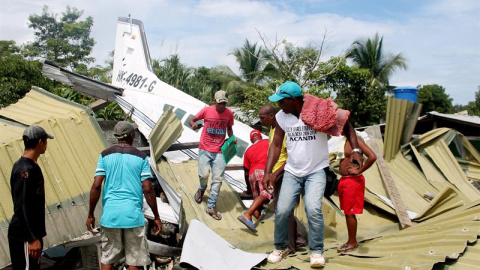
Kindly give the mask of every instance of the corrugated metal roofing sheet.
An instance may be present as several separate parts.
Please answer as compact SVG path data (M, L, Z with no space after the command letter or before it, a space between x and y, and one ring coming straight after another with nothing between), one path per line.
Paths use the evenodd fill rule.
M395 216L386 213L395 214L378 171L375 165L365 173L367 187L366 198L367 203L363 214L356 217L359 221L358 239L365 242L355 255L363 257L339 256L335 249L345 241L347 232L343 215L332 203L324 201L325 239L327 269L350 269L354 268L379 269L431 269L432 265L445 261L446 257L462 253L467 241L472 241L478 234L478 222L471 220L467 223L463 215L478 211L478 206L472 204L470 208L463 206L470 201L452 184L447 179L434 161L427 156L425 149L436 144L432 142L440 136L427 134L429 140L413 145L411 151L419 156L405 156L397 150L392 160L387 165L407 207L415 218L414 226L399 233L399 226ZM162 176L182 196L182 207L185 211L185 218L188 222L193 219L200 220L234 246L252 252L265 252L273 249L273 219L271 215L257 226L258 234L254 235L235 219L245 209L235 192L226 183L222 186L218 207L223 216L221 221L214 220L205 213L205 203L197 204L192 197L198 187L197 162L192 160L179 164L171 163L166 160L157 158L157 168ZM289 257L280 265L261 265L264 269L280 268L287 269L293 266L299 269L309 269L308 252L297 252L294 257ZM296 217L306 225L307 220L303 209L304 205L301 201L295 212ZM456 236L455 231L472 230L472 234ZM440 236L444 234L450 236L454 240L443 240ZM423 165L419 168L413 161L417 158ZM429 245L433 237L428 235L433 229L435 242ZM430 255L431 245L439 247ZM380 148L383 149L383 140L377 139ZM332 196L333 201L338 205L338 197ZM376 244L366 245L378 241L380 245L378 249ZM449 132L439 131L439 134L444 135ZM207 189L204 199L209 198ZM440 224L446 228L435 228ZM463 255L469 258L468 252ZM448 215L454 212L458 215Z
M150 152L151 152L150 163L151 167L156 168L154 171L168 199L170 204L175 211L177 220L180 220L181 208L181 198L177 191L160 175L158 173L158 168L156 164L160 162L163 154L180 136L183 130L182 124L173 112L171 108L168 108L156 123L149 136Z
M208 198L210 188L207 189L203 197L205 201L198 205L194 200L193 197L199 186L198 171L198 164L196 160L192 160L181 163L172 163L164 160L156 164L157 168L161 174L168 182L182 197L182 207L185 212L185 219L189 224L192 219L196 219L204 223L227 241L239 249L250 251L256 251L259 249L267 249L271 248L273 236L273 225L270 220L264 221L272 226L263 224L257 227L259 231L257 235L252 233L241 223L237 220L237 216L241 214L245 209L244 205L237 194L225 180L222 186L219 198L217 202L217 210L221 212L223 219L219 221L215 220L206 213L206 207L205 203Z
M453 120L466 123L466 124L470 124L477 125L477 127L480 127L480 117L476 116L465 115L451 114L445 114L434 111L430 111L432 112L428 112L427 115L432 115L437 117L442 118Z
M387 124L384 145L381 139L376 139L378 147L383 150L384 156L390 158L387 164L395 184L399 190L399 194L413 218L424 219L423 215L430 217L447 210L480 198L480 192L471 184L460 164L446 145L451 142L457 142L458 133L447 129L438 129L423 135L402 147L403 153L399 152L400 146L400 136L405 125L405 120L415 107L412 102L392 98L388 100ZM365 173L367 193L365 200L391 213L394 212L385 190L383 181L375 165ZM475 166L478 162L478 153L465 137L461 141L463 145L461 153L465 153L465 157L461 163L471 165L470 176L475 177ZM435 199L437 205L432 205L431 197L440 196ZM447 201L438 202L438 198L442 198ZM417 168L416 162L421 166ZM376 138L382 138L379 134Z
M470 251L465 253L466 249L467 243L476 243L478 235L480 237L480 200L449 212L425 222L403 230L396 234L386 236L361 244L356 251L349 253L350 256L343 256L334 258L328 262L326 269L431 269L434 265L447 259L458 259L463 253L466 258L471 256ZM472 248L472 254L475 253L476 248ZM477 257L477 267L480 259ZM471 265L469 261L463 263ZM463 268L466 269L475 269L473 268Z
M42 126L47 132L54 135L55 139L49 141L47 152L38 159L45 178L47 236L45 238L45 249L65 242L86 232L85 221L88 210L89 199L88 197L99 153L107 146L105 138L94 118L91 110L86 107L73 103L38 88L34 87L27 95L16 103L0 110L0 115L9 120L1 120L0 149L0 232L0 268L10 263L8 248L7 233L8 224L13 213L10 191L10 175L13 164L23 153L23 143L22 138L23 130L29 125L33 124Z
M267 216L261 223L257 225L258 233L254 234L235 218L246 210L235 191L226 182L222 185L217 206L223 217L220 221L215 220L205 213L206 207L205 202L208 198L209 188L204 195L204 202L197 204L192 197L198 188L198 164L196 160L192 160L182 163L174 163L167 160L162 160L156 165L162 177L182 196L182 208L185 212L185 219L189 224L192 219L198 219L235 247L250 252L267 252L273 250L274 217L271 208ZM379 231L383 234L390 234L398 232L399 228L394 217L378 211L370 205L366 205L366 210L364 214L359 216L359 240L371 239L379 236ZM324 200L323 208L325 224L325 248L335 249L345 241L347 232L344 216L336 206ZM299 221L306 224L307 220L302 200L295 211L295 215ZM298 266L298 262L293 259L288 259L284 264L286 269L292 266ZM339 205L338 198L333 195L334 202ZM299 225L302 231L307 230L303 225Z
M399 149L400 141L402 137L401 131L404 130L405 123L406 121L407 111L411 110L413 102L407 100L392 98L388 98L387 103L386 125L385 132L385 144L383 154L384 158L387 162L394 158Z
M430 146L425 149L426 154L428 154L429 158L433 160L433 161L446 178L468 199L467 203L473 201L480 197L480 191L473 187L469 182L465 174L448 147L444 141L440 140L434 145Z

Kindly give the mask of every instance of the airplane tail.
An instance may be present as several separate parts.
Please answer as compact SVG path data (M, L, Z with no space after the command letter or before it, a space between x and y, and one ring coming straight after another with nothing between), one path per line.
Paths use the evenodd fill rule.
M124 17L119 17L117 24L114 57L112 79L112 84L120 87L124 84L121 79L126 71L136 71L147 70L153 73L152 64L148 46L143 24L140 20Z

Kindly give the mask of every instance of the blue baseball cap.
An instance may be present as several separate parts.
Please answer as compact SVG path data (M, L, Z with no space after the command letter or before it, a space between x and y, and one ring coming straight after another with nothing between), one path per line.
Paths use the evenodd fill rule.
M273 102L277 102L282 99L285 98L290 98L299 97L303 95L302 90L299 84L296 83L291 81L287 81L278 87L276 93L270 96L269 100Z

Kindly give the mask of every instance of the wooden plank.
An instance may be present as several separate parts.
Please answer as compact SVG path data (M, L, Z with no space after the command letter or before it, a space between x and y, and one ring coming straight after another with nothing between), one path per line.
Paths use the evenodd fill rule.
M381 135L379 126L374 126L367 128L366 132L371 139L369 144L371 148L377 156L376 162L379 169L380 174L385 184L389 197L392 201L395 211L403 229L407 228L412 226L412 223L408 215L407 210L400 195L392 177L389 169L377 144L377 139L381 139Z
M173 151L189 149L197 148L199 147L199 143L197 142L191 142L187 143L176 143L171 145L167 150L167 152L169 151Z
M243 164L227 164L225 169L226 171L239 170L243 170Z
M173 144L165 151L174 151L181 150L198 148L199 144L198 142L193 142L191 143L183 143ZM138 147L139 150L147 154L148 155L150 155L150 148L148 147Z
M102 99L99 99L89 104L88 107L95 111L95 112L104 108L108 105L108 102Z

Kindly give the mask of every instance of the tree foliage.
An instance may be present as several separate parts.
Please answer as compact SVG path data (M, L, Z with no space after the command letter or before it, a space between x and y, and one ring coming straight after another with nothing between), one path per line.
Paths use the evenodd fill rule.
M480 116L480 90L475 92L475 101L469 102L466 107L466 111L467 110L469 115Z
M267 61L264 71L265 76L269 77L270 81L286 81L288 80L297 82L303 88L308 88L311 86L316 84L315 82L320 74L318 71L322 56L327 33L325 31L321 44L311 44L305 47L297 46L286 40L277 40L273 43L270 43L265 36L260 35L265 47L264 57Z
M179 89L181 89L188 93L188 80L193 74L193 69L185 65L180 62L180 56L177 54L175 54L161 60L153 60L153 67L155 75L161 80Z
M244 47L234 49L234 51L230 54L235 57L237 64L238 62L240 73L241 73L240 77L246 82L255 84L262 79L262 73L265 66L265 60L262 53L262 47L258 46L256 42L252 44L250 42L247 38L243 46Z
M2 40L0 43L0 107L4 107L16 102L24 96L30 90L32 85L34 85L50 91L54 88L55 83L50 80L45 78L41 73L41 63L37 61L31 61L24 59L22 55L18 54L19 50L14 41L6 41Z
M58 14L48 13L48 6L44 5L41 15L33 14L28 17L29 22L28 26L34 30L35 40L29 43L24 46L24 55L31 57L41 57L55 62L63 67L67 67L74 71L80 66L85 66L94 62L94 58L89 56L95 43L94 39L90 37L91 29L93 25L93 19L90 15L84 20L80 20L84 12L67 6L66 10L58 20Z
M256 87L264 75L263 73L265 65L264 53L261 46L258 46L256 42L252 43L247 39L242 47L234 49L231 55L234 55L236 61L239 66L240 76L238 76L227 66L221 66L219 70L232 79L226 86L224 90L229 94L231 102L231 104L240 104L245 102L245 91L247 87Z
M21 98L30 90L32 85L40 87L57 95L83 105L91 104L95 99L75 91L70 87L46 78L41 74L42 64L35 60L27 60L36 57L44 57L54 61L65 67L69 67L75 72L106 83L111 82L112 52L105 66L97 65L89 68L87 64L95 60L89 56L94 43L94 39L90 37L90 30L93 25L93 19L89 17L83 21L77 21L84 13L68 6L61 19L57 21L57 14L48 14L48 7L45 6L41 15L33 15L29 16L30 27L34 29L36 37L34 42L28 43L20 47L13 41L0 40L0 107L7 106ZM97 116L109 120L125 120L125 115L117 103L111 103L107 107L96 112Z
M245 88L244 95L248 97L245 102L239 105L240 109L244 116L244 120L252 124L256 118L258 121L258 113L260 108L265 105L269 104L274 106L278 108L278 103L273 103L268 100L268 97L273 94L275 90L279 85L274 82L272 83L266 83L262 86L248 87Z
M326 33L320 45L312 44L305 47L297 46L286 40L276 40L272 43L259 33L261 39L263 43L264 47L257 47L257 43L252 43L247 40L242 48L236 49L233 54L236 58L241 74L240 79L230 83L229 87L233 84L237 90L233 93L237 96L241 95L241 99L235 98L242 112L251 120L257 117L260 107L268 103L268 96L274 93L277 87L282 83L288 80L297 82L301 85L305 92L318 96L326 97L330 95L325 93L324 89L318 86L316 82L319 78L333 71L337 67L328 65L320 65ZM230 70L230 75L236 75ZM244 74L249 74L252 76L248 77Z
M189 83L189 87L191 92L193 96L202 101L208 104L212 102L215 92L221 89L227 89L227 86L230 82L235 80L235 77L224 73L218 68L214 68L200 67L195 69L194 76L190 79ZM233 105L233 99L232 102Z
M15 41L11 40L0 40L0 57L7 56L9 56L13 54L19 54L21 51L20 47L17 46Z
M373 86L380 85L389 86L389 79L394 72L400 69L406 69L407 67L406 59L400 54L393 55L393 54L384 52L383 45L383 37L379 37L377 32L373 38L374 39L357 40L352 43L352 47L347 54L347 58L350 58L356 67L367 69L371 72L370 85Z
M208 104L212 102L215 92L221 89L226 89L227 85L236 79L236 75L232 75L225 72L222 67L214 68L201 67L197 68L190 67L182 63L179 54L174 54L161 60L153 60L153 67L154 73L161 80L204 102Z
M418 95L418 102L423 104L421 114L424 115L428 112L432 111L436 111L440 113L453 113L452 98L445 92L445 88L436 84L432 84L430 85L418 86L419 90Z
M344 58L339 57L330 59L325 65L338 66L333 73L329 74L317 82L327 90L333 92L336 96L335 102L342 108L350 111L350 117L357 127L378 124L385 118L386 108L386 87L377 85L372 87L370 84L370 70L347 66Z

